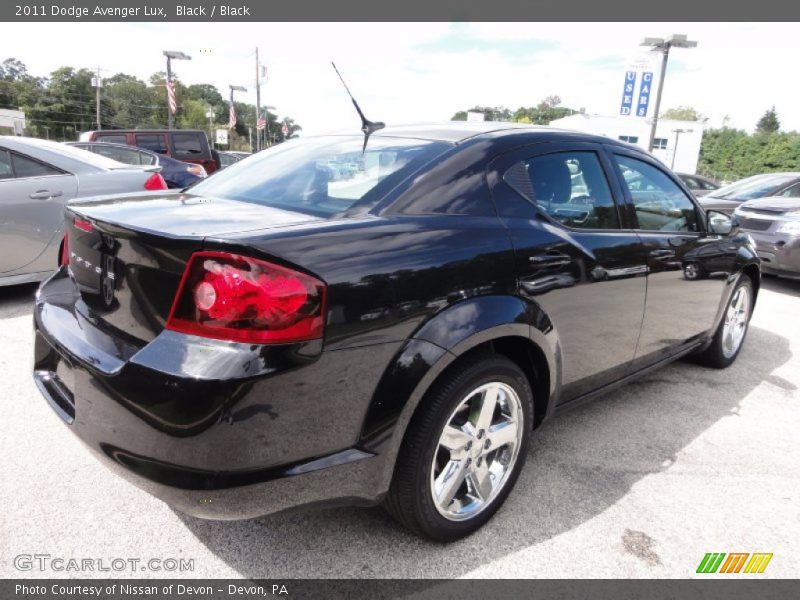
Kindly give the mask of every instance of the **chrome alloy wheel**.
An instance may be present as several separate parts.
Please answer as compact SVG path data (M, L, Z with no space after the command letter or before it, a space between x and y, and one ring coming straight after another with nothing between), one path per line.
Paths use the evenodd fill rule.
M725 315L722 336L722 350L725 357L730 359L738 350L744 337L748 323L751 304L749 296L749 288L742 286L733 295Z
M449 418L443 430L434 453L430 483L432 496L438 512L448 520L459 521L471 518L490 505L506 483L515 465L524 430L524 414L519 396L509 385L499 382L491 382L478 387L466 395Z

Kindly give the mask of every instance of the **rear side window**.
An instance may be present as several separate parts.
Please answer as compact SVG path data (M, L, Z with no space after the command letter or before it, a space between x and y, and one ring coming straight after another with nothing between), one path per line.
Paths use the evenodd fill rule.
M127 136L124 134L100 134L96 136L96 141L111 143L123 144L123 145L127 144Z
M136 145L149 150L162 154L166 154L167 150L166 139L164 135L156 134L135 134Z
M697 190L701 188L701 187L698 182L698 181L693 178L689 177L682 177L683 181L690 190Z
M142 164L140 160L141 153L136 150L111 146L94 145L92 149L95 153L125 164L134 165Z
M699 180L698 180L702 188L706 190L715 190L719 188L719 186L710 181L702 179L701 179Z
M17 178L39 177L43 176L58 175L62 173L60 171L43 163L31 159L15 153L11 153L14 172Z
M541 155L523 161L511 167L504 176L504 180L520 194L553 219L568 227L582 229L619 229L619 218L609 185L597 154L589 151L576 151Z
M175 156L179 156L187 158L199 158L205 153L205 149L201 139L201 134L195 133L177 133L172 134L173 148L173 152Z
M666 173L649 163L626 156L614 155L630 194L635 208L639 229L653 231L697 231L697 215L694 203Z
M9 153L6 150L0 149L0 180L13 178L13 170Z

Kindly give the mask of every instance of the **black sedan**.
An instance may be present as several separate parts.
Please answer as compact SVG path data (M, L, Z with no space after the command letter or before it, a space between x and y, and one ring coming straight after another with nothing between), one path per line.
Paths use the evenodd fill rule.
M512 490L536 427L558 412L685 355L717 368L729 366L740 351L759 289L760 265L749 236L739 234L725 215L705 215L681 181L648 154L604 138L543 128L488 123L386 128L368 137L344 135L297 139L266 150L194 186L189 193L75 202L66 211L69 259L39 290L35 307L35 381L47 401L72 432L124 476L181 511L214 520L248 518L303 505L384 504L397 519L420 534L442 541L456 540L486 523Z

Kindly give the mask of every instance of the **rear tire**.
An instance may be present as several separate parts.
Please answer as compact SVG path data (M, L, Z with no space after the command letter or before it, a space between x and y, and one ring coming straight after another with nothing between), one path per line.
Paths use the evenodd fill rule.
M740 351L745 339L755 300L753 284L749 276L743 275L734 289L722 320L715 333L710 346L702 352L696 356L697 362L706 366L717 368L727 368L735 361Z
M427 394L410 424L399 453L391 486L385 504L387 511L402 524L418 534L440 542L450 542L471 534L487 522L503 503L513 487L526 458L533 421L533 397L527 377L514 362L502 356L483 355L468 359L444 375Z

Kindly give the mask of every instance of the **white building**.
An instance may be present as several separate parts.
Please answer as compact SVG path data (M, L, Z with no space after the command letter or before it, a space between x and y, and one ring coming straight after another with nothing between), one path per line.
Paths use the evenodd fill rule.
M22 135L25 127L25 113L17 110L4 109L0 109L0 135Z
M659 119L655 135L653 155L675 171L692 174L696 172L703 132L703 123L695 121L683 121ZM605 136L614 139L629 142L647 150L651 125L650 119L627 116L605 116L580 113L551 121L550 125L554 127Z

